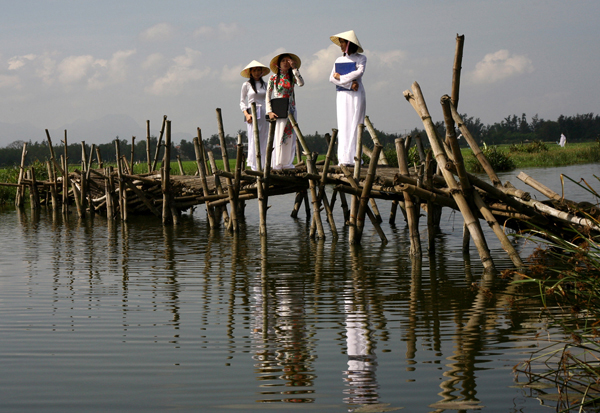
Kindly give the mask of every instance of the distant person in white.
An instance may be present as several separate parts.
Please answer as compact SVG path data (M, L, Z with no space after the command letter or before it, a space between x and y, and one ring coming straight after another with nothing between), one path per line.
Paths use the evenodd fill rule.
M240 108L244 115L247 128L248 146L248 150L247 165L254 171L258 170L254 138L254 128L251 111L251 103L256 103L257 121L259 136L261 163L261 168L265 167L266 148L268 137L268 124L266 120L265 105L265 98L267 85L262 78L271 71L268 67L255 60L251 61L240 74L249 80L243 83L241 91Z
M559 140L559 145L564 148L566 144L566 138L564 134L561 134L560 141Z
M338 164L343 165L354 165L354 158L356 154L357 137L358 125L364 122L366 107L366 94L362 82L362 77L366 68L367 58L361 54L363 50L353 30L330 36L331 41L339 46L344 54L336 60L329 80L336 85L336 95L338 138ZM353 70L341 74L336 71L336 64L354 63Z

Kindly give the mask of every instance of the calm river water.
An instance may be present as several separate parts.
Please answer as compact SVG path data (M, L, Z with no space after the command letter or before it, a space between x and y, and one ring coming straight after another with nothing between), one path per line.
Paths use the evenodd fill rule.
M462 216L445 211L435 253L416 264L408 258L408 232L399 215L396 226L388 225L389 203L379 202L389 243L383 246L369 222L366 226L362 248L350 248L341 220L339 240L333 240L326 225L327 240L319 242L310 240L303 208L297 221L289 217L294 196L271 197L266 240L259 237L256 204L248 201L245 223L239 236L208 231L203 207L184 217L178 226L162 226L158 218L136 218L124 224L98 217L80 220L72 214L67 220L43 210L38 215L9 209L0 212L0 412L75 412L252 411L361 412L370 403L375 411L442 412L460 409L456 402L468 401L488 412L550 412L537 397L541 391L518 388L512 368L542 344L533 337L543 329L537 302L525 303L517 309L507 307L513 290L506 280L482 276L482 268L474 246L466 260L461 251ZM592 181L600 169L596 164L577 167L526 171L533 177L560 193L560 173ZM498 269L511 268L510 261L490 232L488 238ZM567 198L593 200L568 182ZM525 258L534 246L521 240L516 246ZM512 173L501 177L524 189ZM427 248L426 231L422 228L423 249Z

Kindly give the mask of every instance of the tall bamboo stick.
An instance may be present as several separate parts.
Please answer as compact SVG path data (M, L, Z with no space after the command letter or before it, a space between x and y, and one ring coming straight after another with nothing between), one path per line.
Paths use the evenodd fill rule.
M154 159L152 165L151 172L156 170L156 166L159 158L160 149L166 125L167 117L168 116L164 114L162 124L157 143Z
M306 158L307 170L309 174L315 174L318 172L315 165L316 153L314 155L310 153L307 143L292 113L288 113L288 117L296 133L297 137L303 148ZM309 189L311 194L314 218L316 225L316 231L319 239L325 239L325 235L320 215L320 210L318 200L317 185L312 178L309 182ZM315 236L315 233L310 233L311 238Z
M205 197L209 195L209 192L206 177L205 165L202 161L200 145L202 138L201 133L201 129L197 127L197 136L194 140L194 145L196 160L198 171L199 176L200 176L203 193ZM214 208L210 207L209 203L206 201L205 205L210 228L211 230L216 228L215 218L214 213Z
M369 194L376 176L377 163L375 159L379 159L379 154L382 150L382 146L376 143L373 150L373 154L374 156L369 165L367 176L363 185L363 190L360 198L356 221L356 230L355 232L356 236L354 240L350 240L350 244L360 244L364 227L364 220L370 197Z
M19 171L18 179L17 181L18 185L15 200L15 207L22 207L23 205L24 186L22 186L22 183L25 173L24 167L27 153L27 144L26 141L23 145L22 153Z
M68 146L67 139L67 129L64 132L64 139L63 144L64 144L63 167L63 199L62 205L63 207L63 214L68 214L68 206L69 202L68 195L69 175L68 168L68 157L67 150Z
M452 90L452 102L455 108L457 108L459 99L460 83L460 78L463 53L464 43L464 35L457 35L456 40L456 45L455 58L453 67Z
M118 195L119 203L120 214L122 222L127 220L127 215L126 211L127 207L126 203L125 186L123 183L123 173L121 157L120 148L120 143L119 139L116 139L115 142L116 157L117 163L117 168L119 191L119 197Z
M135 147L135 141L136 137L134 136L132 136L131 143L131 147L130 166L130 173L133 174L134 174L134 167L135 161L134 157Z
M378 138L377 135L376 131L371 122L368 116L365 116L365 123L364 123L374 143L374 144L378 144L381 145L381 143ZM376 163L383 165L389 165L387 158L385 154L382 150L380 155L378 159L375 160Z
M362 163L362 158L361 154L362 148L362 133L364 129L364 125L360 123L358 127L357 138L357 142L354 168L353 175L354 180L359 183L361 165ZM359 200L357 196L352 196L350 206L349 231L349 239L353 241L356 237L356 218L358 207L358 202Z
M419 219L419 213L415 204L411 196L408 192L403 192L407 223L409 228L410 240L410 249L409 253L413 257L421 256L422 254L418 225ZM408 162L403 138L396 138L395 143L399 168L399 173L408 177L409 173Z
M146 120L146 145L147 165L148 171L146 172L150 173L152 168L151 159L151 150L150 145L151 141L150 124L150 120Z

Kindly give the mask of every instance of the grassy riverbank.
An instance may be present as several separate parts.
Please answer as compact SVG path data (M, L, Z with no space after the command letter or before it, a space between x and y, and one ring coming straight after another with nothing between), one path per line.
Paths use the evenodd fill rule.
M512 160L516 168L555 167L600 162L600 144L597 142L586 142L584 143L578 143L568 144L563 148L554 143L546 143L544 147L548 150L540 150L532 152L520 151L510 151L511 145L499 145L495 147L499 153L503 154ZM462 148L463 157L467 160L473 156L471 149L467 148Z

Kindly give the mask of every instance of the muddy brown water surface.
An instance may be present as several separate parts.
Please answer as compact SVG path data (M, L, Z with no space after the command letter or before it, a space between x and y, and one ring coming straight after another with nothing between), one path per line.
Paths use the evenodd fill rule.
M340 237L335 241L327 230L325 241L310 241L303 208L297 221L289 217L295 196L272 197L268 214L268 237L259 238L256 202L248 202L245 222L238 237L221 230L210 233L202 207L182 219L178 226L163 226L157 218L133 218L128 223L110 222L100 216L80 220L76 217L7 209L0 212L0 412L12 412L313 411L317 412L366 411L392 411L401 408L409 412L452 411L474 409L502 412L545 412L551 404L537 398L545 391L519 388L511 369L542 344L534 338L545 326L539 315L539 302L528 300L517 309L508 306L515 290L505 279L485 276L474 246L466 258L461 251L462 216L445 210L433 255L425 253L420 263L408 259L408 232L399 215L396 226L383 225L390 243L383 245L368 222L360 249L347 244L347 230L337 221ZM593 181L600 169L597 165L524 171L560 194L560 173ZM489 229L486 233L498 270L513 266ZM575 200L594 200L569 182L567 196ZM517 250L526 258L532 250L533 244L517 239ZM514 172L500 177L524 189ZM386 222L389 202L378 203ZM426 249L426 233L423 222L421 238Z

